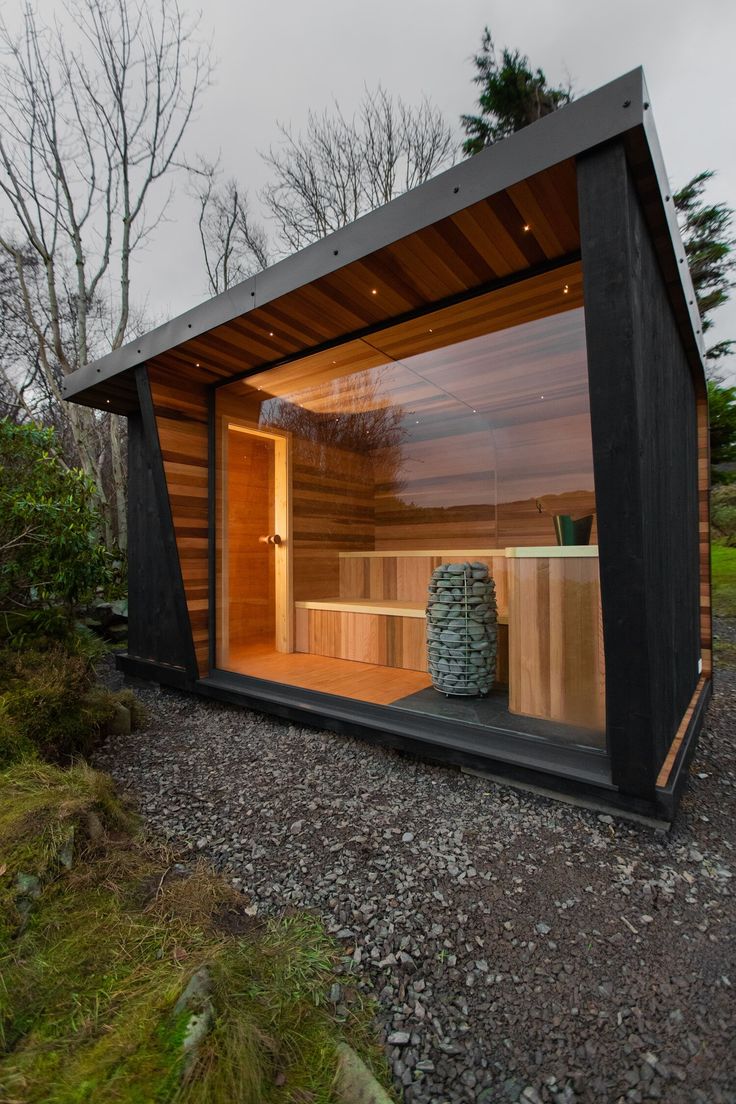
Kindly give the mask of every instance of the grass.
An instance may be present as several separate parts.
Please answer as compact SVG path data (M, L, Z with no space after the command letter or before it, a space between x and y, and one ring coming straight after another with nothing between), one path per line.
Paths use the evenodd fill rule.
M712 544L712 588L713 608L715 615L732 617L736 615L736 547L731 547L719 544Z
M299 914L262 925L248 914L245 900L204 865L182 873L166 851L145 845L136 835L134 821L115 795L110 779L82 765L64 770L32 759L0 773L0 1101L28 1104L164 1104L326 1104L334 1100L335 1048L345 1038L385 1082L382 1059L373 1041L370 1011L342 977L347 1014L339 1024L325 997L335 980L336 950L314 918ZM204 967L210 979L213 1022L190 1063L182 1047L192 1009L175 1012L175 1004L193 975Z

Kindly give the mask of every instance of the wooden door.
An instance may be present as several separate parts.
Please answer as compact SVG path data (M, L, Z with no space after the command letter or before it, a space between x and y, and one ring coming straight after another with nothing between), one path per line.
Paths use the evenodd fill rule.
M221 589L219 605L220 621L221 663L241 650L253 647L281 652L293 652L293 623L289 443L288 436L223 419L221 430L221 511L219 573Z

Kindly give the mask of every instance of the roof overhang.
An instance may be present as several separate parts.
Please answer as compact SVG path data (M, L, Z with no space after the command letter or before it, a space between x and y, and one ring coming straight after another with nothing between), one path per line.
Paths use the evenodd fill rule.
M523 184L586 152L617 138L623 141L693 371L702 376L703 345L700 320L642 70L638 68L522 130L330 235L73 373L63 383L64 398L102 409L127 414L138 406L132 370L165 357L168 365L199 370L205 356L213 363L218 349L222 350L221 363L209 374L202 368L202 379L214 382L277 363L323 345L433 306L439 302L492 287L494 282L470 263L463 280L447 278L447 295L425 282L424 290L408 289L393 261L395 248L424 253L433 227L453 227L470 218L468 234L471 241L477 205L503 194L521 195ZM274 319L282 323L296 302L318 317L332 292L345 309L336 309L329 326L302 327L301 333L283 323L283 343L272 342ZM575 252L552 227L548 235L559 245L536 256L527 250L524 264L506 274L506 281L570 259ZM358 282L377 276L387 288L383 309L376 301L363 314L352 307L351 296ZM503 220L503 207L494 208L488 218ZM249 352L240 370L237 363L245 348ZM478 228L480 236L492 237L487 228Z

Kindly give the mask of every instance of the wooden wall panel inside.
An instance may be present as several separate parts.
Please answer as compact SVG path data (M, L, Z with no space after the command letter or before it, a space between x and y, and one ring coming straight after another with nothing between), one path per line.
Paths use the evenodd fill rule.
M512 713L535 716L597 731L605 730L605 671L597 558L509 558L509 708Z

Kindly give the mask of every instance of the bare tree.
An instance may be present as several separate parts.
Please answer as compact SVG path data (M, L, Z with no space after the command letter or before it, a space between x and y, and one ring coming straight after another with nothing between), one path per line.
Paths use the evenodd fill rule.
M379 87L375 92L366 91L357 116L347 119L336 102L333 111L318 115L310 111L305 131L295 135L289 127L279 124L282 141L279 147L263 155L274 176L263 192L263 201L276 223L283 248L292 252L334 231L428 179L454 160L456 142L441 113L426 98L414 109Z
M269 250L266 232L253 218L249 210L247 191L240 189L234 178L218 186L216 166L203 164L195 173L204 181L195 193L199 208L198 224L207 279L208 291L213 295L225 290L269 265Z
M131 301L131 260L160 218L169 197L159 195L161 179L177 167L177 154L200 93L210 74L208 52L198 45L175 0L68 0L64 11L82 40L71 48L60 25L41 27L32 6L24 9L22 30L17 35L0 22L0 43L6 57L0 69L0 107L5 121L0 135L0 248L12 263L19 335L25 328L27 347L17 349L12 371L23 396L34 378L67 426L75 460L95 481L106 526L106 542L126 545L122 420L61 401L61 379L89 360L123 344L135 325ZM158 196L156 208L148 206Z

